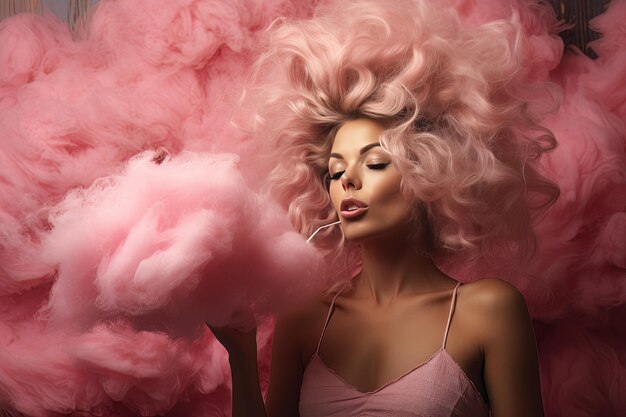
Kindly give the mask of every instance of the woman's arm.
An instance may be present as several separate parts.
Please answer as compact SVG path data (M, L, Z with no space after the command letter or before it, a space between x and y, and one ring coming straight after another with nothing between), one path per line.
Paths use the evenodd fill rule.
M303 322L298 314L279 317L276 322L273 338L270 378L266 401L266 407L269 417L299 417L299 401L303 375L301 340Z
M232 386L232 417L267 417L260 388L258 376L257 348L256 339L256 324L250 324L252 330L244 331L231 327L222 327L208 326L216 338L228 352L231 370Z
M255 348L254 355L248 354L233 355L229 353L229 361L231 369L232 383L232 417L267 417L266 410L264 405L258 378L258 368Z
M531 319L523 296L514 286L497 279L481 280L480 296L481 314L483 318L484 379L493 417L544 417L541 393L539 367L535 337Z
M298 339L301 329L295 316L286 316L277 318L273 339L270 379L266 404L264 405L258 378L258 370L256 336L256 328L249 332L244 332L231 328L210 328L218 340L228 350L232 379L232 417L280 417L285 416L298 417L299 397L303 371Z

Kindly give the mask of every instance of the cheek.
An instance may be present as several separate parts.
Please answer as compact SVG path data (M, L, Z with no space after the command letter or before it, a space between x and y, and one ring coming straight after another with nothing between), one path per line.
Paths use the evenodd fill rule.
M381 181L376 188L376 192L372 194L372 203L381 210L379 214L383 216L387 220L393 223L407 219L410 214L410 205L401 191L401 178L399 175L394 178L387 178Z
M404 198L401 191L401 178L399 174L395 174L378 179L372 188L372 193L371 197L373 202L381 204L396 204L404 202Z
M342 189L338 181L331 181L329 188L329 196L331 200L332 207L336 209L335 210L339 211L339 209L341 201L341 196L340 191L341 193Z

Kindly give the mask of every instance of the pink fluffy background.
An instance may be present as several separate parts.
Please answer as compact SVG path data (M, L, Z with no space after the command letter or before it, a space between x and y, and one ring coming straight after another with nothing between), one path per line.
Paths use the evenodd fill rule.
M0 374L0 406L9 414L30 416L85 415L118 416L218 416L230 414L230 378L226 353L205 328L203 322L225 323L241 304L262 313L285 307L319 287L319 255L292 230L280 208L257 190L264 168L255 158L258 144L229 125L233 104L256 52L255 36L279 16L310 17L316 1L104 0L97 5L85 32L75 37L55 18L19 15L0 22ZM553 12L531 0L451 1L466 22L477 24L509 16L512 9L519 10L525 31L524 68L528 79L554 81L562 91L564 105L546 121L559 140L559 148L547 156L543 170L559 183L563 195L539 227L539 253L530 268L501 270L500 275L523 291L534 319L539 348L546 417L626 416L626 327L626 75L626 1L613 0L606 12L592 22L603 37L592 45L600 57L595 61L573 50L563 51ZM262 386L267 386L272 319L263 320L258 335ZM172 156L152 161L161 146ZM456 277L465 282L476 278L469 271Z

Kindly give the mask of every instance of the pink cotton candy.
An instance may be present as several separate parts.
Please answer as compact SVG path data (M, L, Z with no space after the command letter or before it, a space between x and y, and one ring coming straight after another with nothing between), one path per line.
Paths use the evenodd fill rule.
M182 150L235 152L254 156L255 149L243 143L248 137L230 126L229 121L247 69L256 53L254 42L256 32L263 29L283 12L289 11L295 16L312 12L309 4L278 1L261 4L251 1L161 1L100 1L86 30L73 39L68 28L52 18L21 15L4 20L0 27L0 114L0 135L3 145L0 156L3 173L0 183L0 219L3 225L0 240L0 294L23 290L50 279L51 266L36 263L41 235L48 229L45 206L56 205L72 187L87 187L97 179L113 173L131 157L144 150L165 146L172 154Z
M4 348L0 350L0 403L5 407L9 405L29 416L56 416L60 413L79 412L110 417L143 415L188 416L222 416L228 409L230 378L228 360L224 350L207 329L196 340L174 339L161 332L139 332L122 320L109 321L81 334L68 334L60 330L47 329L46 321L28 320L15 314L19 308L5 303L0 308L4 320L0 324L0 342ZM268 340L272 327L272 322L260 320L257 340L261 358L267 363L269 357ZM35 307L39 294L27 293L21 296L22 309ZM267 380L267 370L261 363L260 374L262 379Z
M532 285L534 289L526 294L537 299L529 301L536 307L536 317L552 320L580 311L596 314L607 306L619 304L623 300L626 289L624 281L617 278L624 273L622 267L610 260L619 259L626 250L624 239L616 240L611 232L603 232L611 218L626 207L626 197L623 192L626 181L626 161L619 156L626 130L622 122L604 111L598 104L579 93L577 101L571 100L564 104L559 111L559 115L550 120L550 126L558 136L566 139L560 142L559 150L547 158L546 168L561 187L561 197L549 215L538 229L541 246L532 272L538 277ZM554 294L540 295L540 287ZM547 303L547 297L558 299Z
M37 329L19 329L17 338L0 352L0 359L3 365L0 375L0 387L3 391L10 386L11 402L24 413L37 416L90 410L112 416L119 415L116 410L126 410L125 415L163 415L177 405L182 408L186 394L206 388L204 392L214 391L216 385L226 383L228 379L226 358L217 342L208 339L208 334L192 343L180 340L176 341L163 334L152 332L138 332L122 322L99 326L80 336L64 335L58 332L50 333L41 327ZM6 329L0 329L0 334L6 337L8 333ZM46 345L41 344L42 335L46 336Z
M626 117L626 89L614 87L623 86L626 81L626 73L624 69L626 65L626 55L624 51L624 41L626 30L626 2L622 0L609 2L608 11L596 17L590 23L590 27L603 34L600 38L594 41L589 45L599 56L596 62L602 69L603 77L589 73L584 77L589 89L605 104L608 110L614 113L624 121Z
M136 317L138 325L176 333L196 330L204 327L204 322L224 326L238 309L248 307L259 313L277 313L276 309L295 305L316 290L320 292L322 283L321 254L291 228L285 213L268 199L252 191L245 183L237 168L237 156L230 154L182 153L159 164L153 161L154 153L147 152L132 159L120 174L100 179L90 189L73 191L51 211L52 230L43 244L43 256L46 261L57 266L57 274L47 309L51 322L59 324L75 323L88 328L99 320L121 315L131 318Z
M27 415L51 415L51 412L66 413L78 409L86 409L105 400L106 396L99 386L98 382L79 366L65 348L67 341L61 334L47 332L43 323L21 323L21 329L11 329L4 324L0 329L0 333L4 348L0 350L0 391L6 393L4 396L21 411Z
M248 137L229 126L233 102L237 99L244 75L255 53L254 34L285 12L293 16L311 14L311 6L305 3L232 1L100 1L85 33L75 35L51 17L15 16L0 23L0 295L0 408L34 417L74 411L76 415L127 416L139 415L200 416L228 414L230 380L226 353L206 330L197 341L172 340L170 334L199 336L203 325L202 308L194 312L194 302L183 305L192 320L173 313L194 281L184 274L164 293L141 294L136 281L125 283L114 271L130 271L134 265L122 262L109 264L98 257L119 248L97 245L102 235L118 243L132 231L135 238L160 237L171 247L169 254L178 257L185 247L197 243L190 238L175 241L176 233L161 236L150 221L159 218L159 201L136 229L129 223L115 236L98 234L86 227L77 231L80 242L67 235L53 251L42 252L42 242L50 242L50 208L60 216L68 190L80 201L81 189L103 187L103 178L122 172L128 160L142 151L164 146L175 156L184 149L200 152L236 152L242 157L256 155ZM261 238L276 244L256 267L295 265L285 251L278 260L273 251L291 239L304 250L293 254L306 257L310 246L286 230L284 216L267 198L237 190L233 198L245 196L257 218L242 234L260 225L252 249L262 255ZM273 300L277 309L285 308L294 294L264 295L262 291L241 300L223 298L224 306L207 304L226 317L230 306L256 303L254 309L260 313ZM155 366L151 377L137 372L133 364L156 365L155 353L170 350L173 342L178 347L167 360L169 368ZM197 212L175 218L179 238L203 211L197 204ZM264 172L245 164L237 174L252 185ZM269 326L261 322L259 348L267 364ZM295 294L303 296L310 281L298 286L300 275L285 276ZM128 243L125 247L136 259L155 254ZM102 294L95 280L101 260L107 278ZM265 276L248 274L241 280L259 279L248 286L261 285ZM166 262L166 254L151 258L153 269ZM138 327L165 330L169 335L136 331ZM196 292L196 306L211 288L204 288L205 292ZM74 247L86 257L72 260ZM88 219L75 219L76 224L93 225ZM62 276L54 273L60 264L65 265ZM261 366L261 378L267 378L267 366ZM175 359L179 354L188 356L185 361ZM169 299L171 310L161 304ZM186 177L200 183L202 178ZM69 258L52 258L64 254Z

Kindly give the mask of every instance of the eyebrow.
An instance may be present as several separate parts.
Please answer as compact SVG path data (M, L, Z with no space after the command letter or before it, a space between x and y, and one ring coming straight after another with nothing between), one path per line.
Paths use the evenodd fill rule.
M376 142L378 143L372 143L365 146L360 149L359 154L362 155L367 152L371 149L375 147L381 147L380 143ZM331 153L328 158L331 158L344 159L342 155L338 153Z

